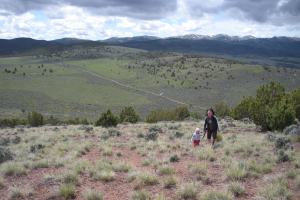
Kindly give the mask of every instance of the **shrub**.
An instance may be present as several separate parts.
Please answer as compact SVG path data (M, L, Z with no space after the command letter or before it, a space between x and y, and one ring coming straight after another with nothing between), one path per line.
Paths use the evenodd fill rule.
M30 146L30 151L31 153L35 153L45 148L46 147L42 144L34 144Z
M230 200L233 198L230 195L223 192L217 191L211 191L207 193L206 193L202 199L203 200Z
M295 114L296 118L300 120L300 88L297 88L299 89L293 91L291 95L293 105L294 111L295 109Z
M232 182L229 186L229 190L235 197L239 197L244 195L245 193L245 189L243 185L241 183L237 182Z
M105 182L109 182L114 180L115 178L115 173L113 171L109 170L101 170L100 172L96 172L94 176L94 179L97 180L101 180Z
M172 176L165 178L163 183L164 187L165 188L169 189L170 188L175 187L177 183L176 179Z
M116 172L128 172L131 168L132 167L128 164L124 162L121 162L117 163L113 163L112 165L112 169Z
M221 103L217 103L215 106L215 111L217 116L222 117L222 118L230 115L230 109L229 105L224 102L219 102Z
M221 133L218 133L216 139L217 142L221 142L223 139L223 137Z
M26 174L26 170L25 170L24 166L18 163L10 162L6 162L8 163L4 163L2 167L4 175L9 176L19 176L24 175Z
M178 154L177 156L176 154L170 157L170 162L178 162L179 160Z
M237 163L233 163L229 168L227 171L227 175L229 179L234 180L242 180L248 176L248 173L246 165L244 162L241 162Z
M252 107L255 100L253 97L245 97L247 98L243 98L241 102L235 107L231 110L231 114L229 115L235 119L252 118Z
M44 124L44 120L43 115L37 112L34 112L34 111L28 114L28 122L31 126L35 127L40 126Z
M143 174L139 174L138 177L138 184L141 185L155 185L159 183L158 178L156 176L146 173L141 173Z
M131 200L150 200L151 198L150 199L150 194L148 192L144 191L137 191L133 192L133 193L131 197Z
M27 124L27 120L23 119L20 119L15 118L11 119L0 119L0 127L10 127L12 128L16 126L17 125L25 125Z
M208 168L206 163L196 163L192 165L191 164L190 169L191 173L196 176L197 179L202 180L203 177L206 177L207 173L207 168Z
M286 150L290 148L291 148L291 142L289 138L287 137L278 137L275 141L275 145L276 149L282 149Z
M119 117L121 122L125 122L136 123L139 119L139 118L138 114L137 114L132 106L128 106L130 107L126 107L121 110L120 115Z
M115 116L113 114L110 110L105 111L107 112L102 113L100 118L96 121L95 126L99 126L108 127L117 126L118 122L118 118Z
M180 198L178 199L189 200L195 200L197 199L198 191L197 185L193 183L188 183L184 185L178 190L177 195Z
M175 170L173 168L165 166L166 167L160 167L158 173L160 175L169 175L174 174Z
M99 192L91 190L86 190L84 196L85 200L103 200L103 196L101 192Z
M157 140L158 136L158 132L150 131L152 132L148 132L145 136L144 138L147 140L153 140L153 141Z
M4 147L0 147L0 164L9 160L13 160L13 154L9 149Z
M280 177L276 180L273 181L264 188L260 193L264 199L277 199L286 200L291 199L291 196L288 189L288 185L287 181Z
M74 199L76 195L75 194L75 186L71 184L64 184L59 187L59 192L60 196L67 200L68 199Z
M78 177L77 175L72 173L69 173L65 175L63 180L65 184L71 184L76 185L78 182Z
M19 189L21 188L14 187L11 189L10 198L8 199L12 200L23 199L25 198L25 194Z
M185 119L190 116L190 114L187 107L184 106L173 109L164 109L154 110L149 113L146 118L146 122L151 123L155 123L159 121L181 121Z
M263 85L256 90L256 97L249 97L245 98L232 110L231 115L236 119L248 118L252 120L257 125L261 126L263 131L270 130L282 130L287 126L293 123L295 119L295 99L299 98L285 93L284 87L278 83L272 82L268 84Z
M278 159L277 157L277 161L278 163L290 161L290 156L283 150L279 150L277 153Z
M31 166L32 169L44 168L48 168L49 166L49 164L47 160L37 160L39 161L34 161Z
M295 118L295 112L292 104L288 98L282 98L279 102L275 103L275 105L267 110L267 114L266 125L270 130L279 130L281 131L286 127L290 125L294 122Z

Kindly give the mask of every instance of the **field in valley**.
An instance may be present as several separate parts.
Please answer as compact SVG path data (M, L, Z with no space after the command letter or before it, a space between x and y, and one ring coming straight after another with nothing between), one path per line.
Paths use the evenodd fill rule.
M162 122L155 124L121 124L114 128L106 128L87 126L45 126L34 128L17 127L13 128L5 128L0 130L1 152L5 148L10 150L13 155L13 160L4 162L0 166L0 193L1 199L102 199L130 199L134 200L145 199L204 199L208 200L219 199L300 199L300 177L299 170L300 164L299 143L278 143L278 138L285 138L289 137L279 134L257 132L254 124L238 121L220 120L222 140L217 143L213 149L209 146L206 140L202 141L199 148L192 148L190 142L191 134L197 126L202 127L202 123L193 121L179 122Z
M285 68L245 64L240 62L218 58L170 53L147 52L133 49L117 47L101 47L101 48L78 50L74 49L67 51L44 55L0 58L0 109L1 117L25 117L29 111L37 111L42 113L46 116L52 115L59 118L85 117L94 121L107 107L117 112L125 106L132 105L144 117L149 111L154 109L186 105L193 111L200 111L223 100L230 105L235 105L244 96L253 95L258 86L271 81L277 81L281 83L289 90L297 88L300 84L300 70L295 68Z

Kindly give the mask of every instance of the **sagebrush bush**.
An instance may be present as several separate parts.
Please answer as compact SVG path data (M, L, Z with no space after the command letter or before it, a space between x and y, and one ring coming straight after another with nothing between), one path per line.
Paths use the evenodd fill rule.
M187 107L183 106L184 107L180 107L173 109L164 109L154 110L149 113L146 118L146 122L151 123L155 123L159 121L181 121L185 119L190 116L190 113Z
M295 115L298 120L300 120L300 88L297 88L299 89L293 91L291 94L292 101L295 112Z
M7 161L12 160L13 160L13 154L9 149L4 147L0 147L0 164Z
M74 199L76 195L75 194L75 186L72 184L62 184L59 188L59 192L60 196L64 198L66 200L70 199Z
M229 106L229 105L224 102L220 102L218 103L214 106L216 115L222 118L230 115L231 110Z
M291 196L288 188L288 184L286 180L281 177L279 177L279 178L273 181L269 184L268 184L262 189L260 193L263 198L266 199L276 199L287 200L291 199Z
M179 199L188 200L196 200L198 195L198 188L196 184L194 183L189 183L182 185L178 191L177 190L177 195Z
M150 200L151 198L150 194L148 192L141 190L137 191L134 191L131 196L131 200Z
M297 110L299 102L295 103L295 98L297 102L298 96L298 92L292 93L293 94L286 93L284 87L279 83L273 82L268 83L270 84L261 85L256 91L256 97L249 97L245 98L232 110L231 114L235 119L250 118L253 122L261 127L263 131L272 130L278 130L282 131L285 127L291 125L295 120Z
M117 126L118 122L118 117L114 115L111 111L112 110L107 110L106 112L102 113L100 118L96 121L95 126L112 127Z
M170 177L166 177L163 182L164 188L168 188L167 189L175 187L177 183L176 178L172 177L174 176L168 176Z
M34 127L40 126L44 124L44 119L43 115L37 112L34 111L28 114L28 119L27 117L29 125L33 126Z
M103 200L103 196L101 192L96 191L92 190L88 189L90 190L86 190L84 194L84 196L85 200Z
M241 184L243 183L237 182L232 182L229 186L229 190L235 197L239 197L244 195L245 193L245 187Z
M26 170L24 166L24 165L18 163L12 162L7 162L3 164L2 163L2 168L4 175L9 176L21 176L26 174Z
M120 120L120 122L127 122L134 123L138 122L138 121L140 118L138 114L137 114L132 106L128 106L130 107L126 107L122 109L119 116Z
M232 198L229 194L219 191L209 191L211 192L207 192L202 199L203 200L232 200Z

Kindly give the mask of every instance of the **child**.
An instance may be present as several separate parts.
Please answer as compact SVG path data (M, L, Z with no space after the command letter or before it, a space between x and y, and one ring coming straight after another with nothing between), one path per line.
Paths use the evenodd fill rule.
M196 128L195 131L192 136L191 141L192 143L193 141L193 146L195 147L200 145L200 137L201 139L200 129L198 128Z

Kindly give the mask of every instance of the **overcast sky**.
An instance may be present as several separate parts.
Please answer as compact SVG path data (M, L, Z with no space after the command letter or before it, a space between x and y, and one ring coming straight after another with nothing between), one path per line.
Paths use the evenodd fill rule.
M300 37L300 0L186 0L0 0L0 38L31 37L37 39L43 39L50 40L65 37L72 37L97 40L112 37L121 37L145 35L150 35L162 37L190 34L212 35L219 34L224 34L241 36L250 35L261 37L283 36Z

